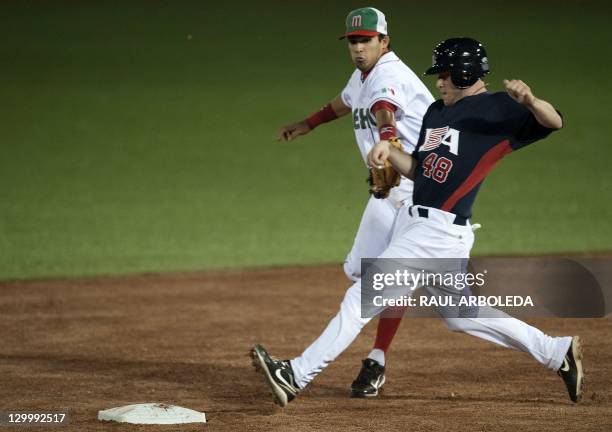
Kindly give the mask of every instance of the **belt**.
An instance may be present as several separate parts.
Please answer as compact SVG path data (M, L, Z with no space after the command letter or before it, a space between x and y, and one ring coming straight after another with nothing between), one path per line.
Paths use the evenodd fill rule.
M466 226L467 224L467 218L454 214L455 218L453 222L453 224L462 226ZM416 210L419 217L428 218L429 218L429 210L428 208L420 207L416 207ZM413 216L413 207L415 206L410 206L408 209L410 216Z

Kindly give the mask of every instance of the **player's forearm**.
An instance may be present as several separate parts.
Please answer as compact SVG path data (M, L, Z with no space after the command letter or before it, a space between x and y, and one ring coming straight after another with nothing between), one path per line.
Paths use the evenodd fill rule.
M375 115L376 119L377 126L380 130L383 126L387 124L395 126L396 124L395 118L395 114L392 112L385 109L382 109L377 111Z
M526 106L531 111L538 122L543 126L552 129L561 129L563 125L563 122L561 117L552 105L548 102L542 99L534 98L533 102Z
M411 155L403 152L391 146L390 145L390 150L388 160L399 173L405 177L414 180L415 174L416 162L415 158Z
M398 136L396 127L395 112L398 109L392 104L385 101L378 101L373 105L372 110L375 114L376 121L379 132L379 138L382 140L389 140Z
M337 97L318 111L312 114L303 121L311 131L320 125L334 120L350 112L350 108L346 106L339 95Z

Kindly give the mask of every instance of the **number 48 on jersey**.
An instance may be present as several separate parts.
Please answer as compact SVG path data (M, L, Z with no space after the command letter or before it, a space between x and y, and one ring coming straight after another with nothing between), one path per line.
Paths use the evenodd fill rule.
M459 139L459 131L446 126L442 128L427 129L424 143L419 149L419 151L431 151L443 145L447 146L452 154L458 155ZM431 178L440 183L444 183L448 177L448 175L453 166L453 162L448 158L440 156L436 153L432 152L422 162L423 174L426 178Z
M453 165L452 161L444 157L440 157L435 153L430 153L423 161L422 165L423 169L423 175L426 177L431 178L440 183L444 183L446 180L451 169Z

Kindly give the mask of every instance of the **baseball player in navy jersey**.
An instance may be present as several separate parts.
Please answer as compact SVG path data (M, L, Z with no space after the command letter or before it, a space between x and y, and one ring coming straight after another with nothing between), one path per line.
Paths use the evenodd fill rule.
M367 153L369 166L379 166L388 161L406 177L414 179L413 203L402 206L397 215L389 244L379 258L468 258L474 239L470 225L471 209L479 189L486 176L501 158L547 136L562 127L562 118L550 103L534 96L530 88L520 80L504 80L505 92L489 93L482 78L489 72L489 62L484 47L478 41L467 38L451 38L435 47L432 67L425 74L438 76L436 85L442 97L431 105L424 116L417 146L412 154L401 152L383 138ZM348 347L371 318L361 316L361 281L357 280L347 291L336 315L317 339L300 355L290 360L276 360L259 344L251 349L253 363L263 374L278 404L285 407L320 372ZM583 374L581 346L579 336L551 337L532 326L488 307L486 317L462 318L448 318L445 323L453 330L465 332L504 346L528 353L537 361L562 376L572 402L581 401Z
M308 133L321 124L351 114L357 145L365 165L368 152L379 140L398 137L405 151L412 153L416 145L424 114L434 98L418 76L391 51L386 18L382 12L374 8L366 7L351 11L346 18L346 31L342 38L348 38L348 47L351 58L356 68L350 77L344 89L327 105L304 120L283 126L278 130L277 138L282 141L289 141ZM413 182L403 176L398 187L391 189L389 196L383 199L370 198L363 213L353 245L345 260L344 270L348 278L354 282L361 278L361 258L375 258L388 247L395 218L400 207L411 202ZM373 349L363 363L361 371L352 385L352 396L376 396L384 381L385 353L388 349L399 324L398 318L380 319L380 323ZM373 384L371 376L377 377Z

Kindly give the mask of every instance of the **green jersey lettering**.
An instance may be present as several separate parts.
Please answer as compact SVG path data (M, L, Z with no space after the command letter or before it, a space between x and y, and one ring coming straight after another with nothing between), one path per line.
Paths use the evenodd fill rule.
M368 129L372 126L376 126L376 121L368 110L363 108L356 108L352 110L353 123L354 129Z

